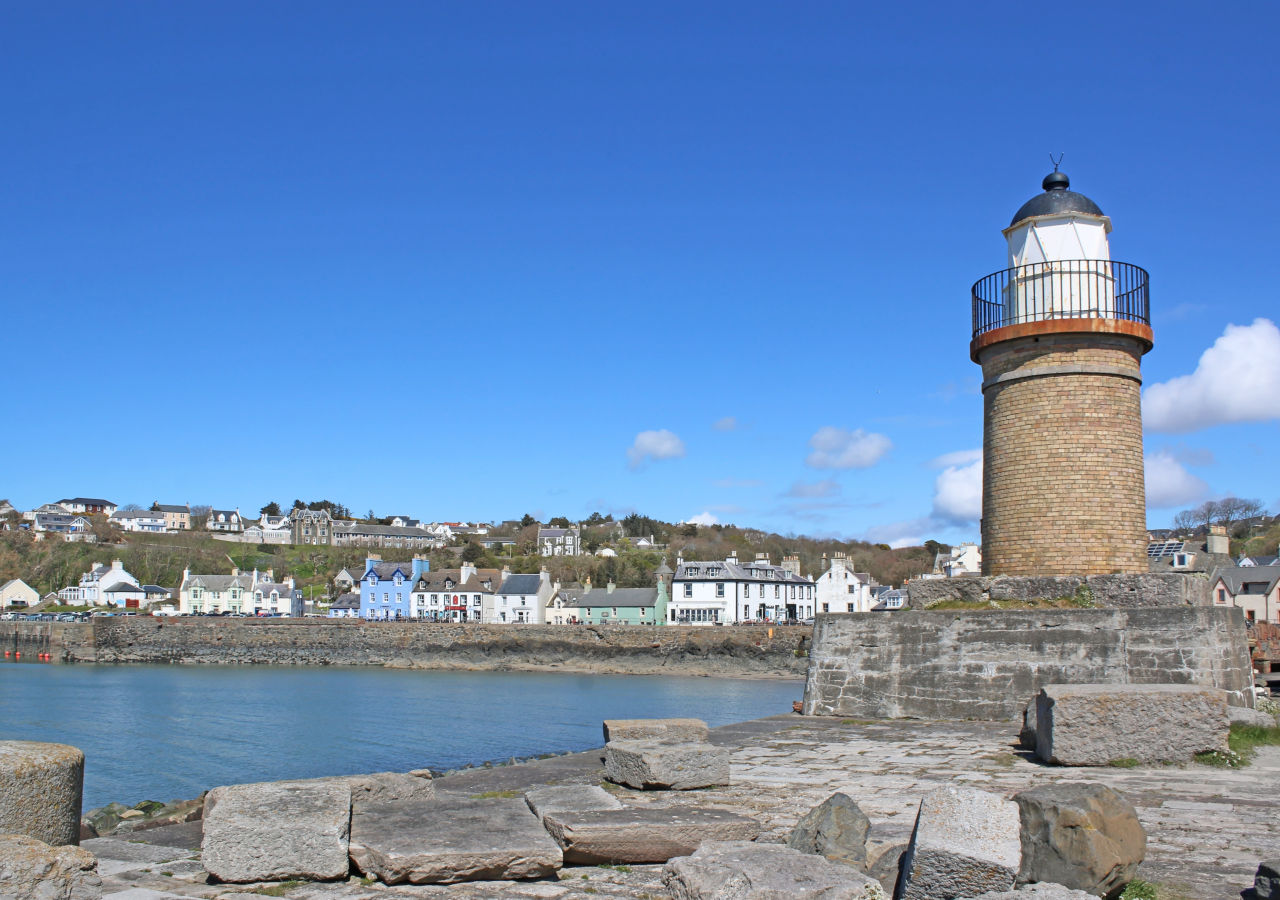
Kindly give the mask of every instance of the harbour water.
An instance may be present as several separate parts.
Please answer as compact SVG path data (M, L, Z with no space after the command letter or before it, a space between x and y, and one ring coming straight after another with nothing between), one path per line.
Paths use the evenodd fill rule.
M602 719L690 715L717 725L787 712L803 691L803 681L517 672L451 672L370 668L218 667L49 665L0 664L0 738L70 743L86 752L85 809L111 802L187 799L220 784L421 768L443 769L550 752L577 751L600 745Z

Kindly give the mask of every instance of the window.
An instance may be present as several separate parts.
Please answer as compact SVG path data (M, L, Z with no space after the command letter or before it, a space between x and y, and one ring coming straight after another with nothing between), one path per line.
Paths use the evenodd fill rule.
M847 611L851 613L855 611L855 603L847 603Z
M758 595L760 599L764 599L765 595L765 587L762 583L759 587Z
M377 584L377 577L375 573L371 573L369 576L369 582L372 586Z
M829 612L829 604L827 603L823 603L822 606L822 610L825 614Z
M384 592L382 596L383 602L388 604L389 600L389 594L385 592Z
M1219 588L1217 592L1217 602L1220 604L1226 604L1226 592L1224 588Z
M847 588L847 592L851 594L855 593L855 585L850 584Z
M774 599L780 599L780 586L775 584L774 589Z
M692 587L692 583L685 583L683 586L683 596L686 598L691 598L693 593Z
M716 597L721 598L725 596L725 586L723 582L717 582L716 585Z

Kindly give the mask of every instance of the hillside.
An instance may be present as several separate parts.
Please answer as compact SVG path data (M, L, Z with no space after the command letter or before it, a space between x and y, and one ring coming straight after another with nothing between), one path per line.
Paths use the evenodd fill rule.
M93 564L119 559L141 582L177 589L184 567L200 573L225 573L234 565L244 570L270 568L278 578L290 574L311 597L328 593L334 578L343 567L361 565L370 551L389 559L409 558L411 551L342 547L239 544L216 540L207 533L123 535L119 544L92 544L33 539L29 533L0 531L0 583L20 577L43 595L74 583ZM822 553L845 552L859 571L868 571L882 584L900 584L903 579L932 569L933 548L915 547L892 550L884 545L783 536L729 526L692 527L645 521L660 543L667 542L666 550L636 550L628 538L617 536L617 526L585 527L584 546L605 545L615 548L617 557L580 556L545 559L535 555L500 555L465 543L429 554L433 570L456 566L461 556L483 567L509 566L513 572L536 572L545 564L554 578L564 582L616 583L620 586L651 585L656 568L664 561L672 567L677 559L723 559L733 550L744 560L754 559L756 553L767 553L775 564L785 555L799 555L803 573L816 577L822 570Z

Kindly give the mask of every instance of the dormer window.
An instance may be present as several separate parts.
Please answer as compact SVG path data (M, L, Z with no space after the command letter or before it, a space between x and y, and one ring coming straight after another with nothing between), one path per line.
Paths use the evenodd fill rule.
M399 574L394 575L394 583L396 586L400 586L403 580L402 576Z
M379 582L375 573L371 573L369 576L369 581L370 585L375 585Z

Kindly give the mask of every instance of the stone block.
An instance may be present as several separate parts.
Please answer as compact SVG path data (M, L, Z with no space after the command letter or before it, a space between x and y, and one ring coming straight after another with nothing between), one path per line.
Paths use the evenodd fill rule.
M1056 684L1044 686L1037 698L1037 756L1050 763L1075 766L1102 766L1119 759L1133 759L1145 763L1163 761L1188 762L1197 752L1227 749L1228 722L1226 694L1217 689L1192 685L1148 685Z
M879 882L885 890L888 896L892 897L901 876L901 861L907 849L907 843L888 843L868 848L866 863L864 869L865 873Z
M760 834L760 825L752 819L726 810L689 808L625 808L621 809L590 811L567 811L548 814L542 821L548 832L562 848L565 863L583 865L630 863L636 864L663 863L674 857L692 854L704 841L751 841Z
M202 859L210 874L224 882L250 882L296 879L325 880L348 876L348 845L351 814L351 791L345 784L281 782L225 786L212 790L206 800L203 828Z
M616 798L597 785L574 784L536 787L525 793L524 798L531 811L541 822L549 814L571 811L596 811L621 809L622 805Z
M697 742L707 740L710 729L705 721L693 718L656 718L654 719L638 719L604 720L603 725L604 739L606 743L617 741L648 741Z
M1256 727L1271 728L1277 727L1277 721L1275 717L1259 710L1242 707L1230 706L1228 710L1229 723L1245 725Z
M865 866L867 855L867 838L871 823L854 800L842 793L835 793L809 811L796 825L788 838L787 846L805 853L815 853L837 862L841 862L860 868Z
M967 787L944 787L922 798L911 840L902 858L899 896L904 900L949 900L976 895L987 891L1012 889L1019 869L1021 851L1019 812L1017 804L991 793Z
M1019 746L1023 749L1034 752L1036 746L1037 722L1036 712L1037 706L1037 697L1032 697L1028 702L1022 713L1022 723L1019 733L1018 740Z
M0 898L20 900L96 900L102 896L102 882L97 872L97 861L91 852L75 846L53 846L27 835L3 834L0 838Z
M987 892L972 900L1096 900L1096 896L1087 892L1073 889L1062 885L1051 883L1039 883L1022 886L1016 890Z
M82 844L82 848L92 853L98 860L98 873L103 876L110 876L147 869L173 862L192 858L195 852L187 848L136 842L120 838L109 837L89 840Z
M1040 786L1017 794L1013 799L1020 809L1022 861L1018 878L1019 883L1051 882L1105 897L1117 897L1135 876L1139 865L1145 857L1146 837L1133 805L1114 789L1095 783L1061 783Z
M1254 888L1256 900L1280 900L1280 859L1261 862L1255 875Z
M612 782L643 790L663 789L685 790L728 785L730 774L728 750L705 743L671 743L631 741L615 742L606 745L605 777Z
M79 844L83 778L85 757L80 749L64 744L21 741L0 741L0 834L26 835L44 843L56 846Z
M382 772L362 775L336 776L290 782L295 784L328 783L345 785L350 789L353 808L368 804L380 804L399 801L427 801L433 799L435 794L433 781L429 778L404 773Z
M663 881L674 900L845 900L877 900L884 897L884 891L878 882L850 867L779 845L740 841L722 842L708 841L691 855L672 859L663 870Z
M464 800L443 799L429 802L401 802L360 807L352 816L350 856L360 871L387 884L445 884L476 880L512 880L542 878L554 875L562 863L562 852L523 799L494 799Z

